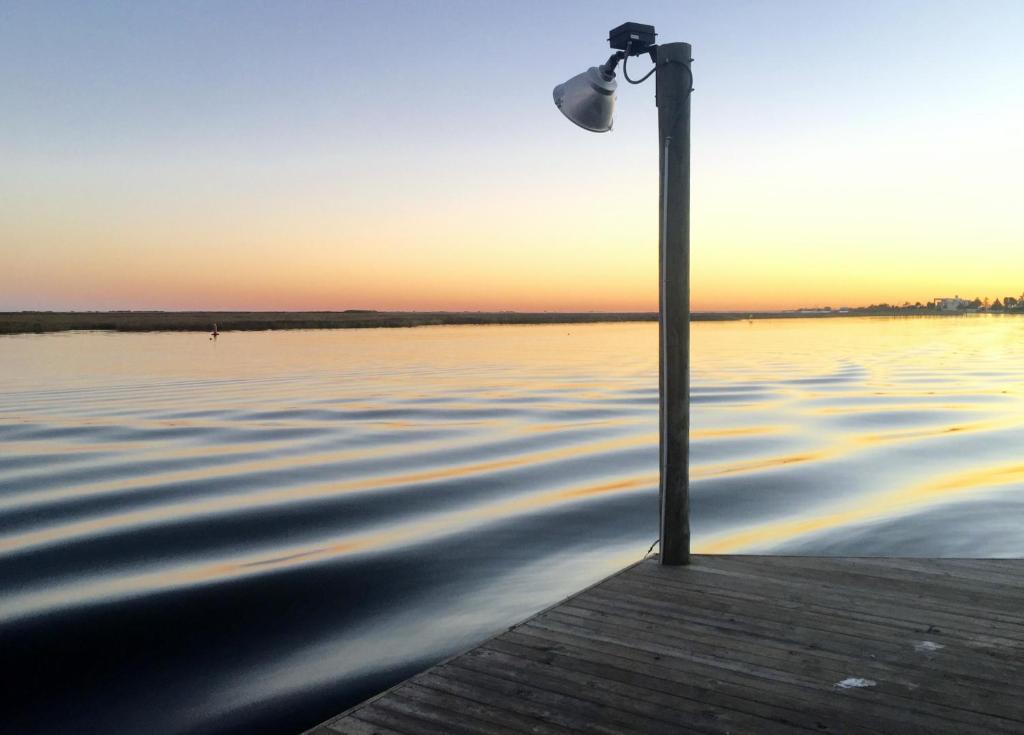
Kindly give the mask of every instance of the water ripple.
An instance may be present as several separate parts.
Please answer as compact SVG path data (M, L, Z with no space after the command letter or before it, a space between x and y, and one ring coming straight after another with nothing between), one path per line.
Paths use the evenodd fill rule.
M82 334L0 339L0 624L12 731L297 732L408 673L561 598L642 554L657 535L657 333L652 324L228 333L217 344L188 334ZM695 549L703 551L931 555L1024 555L1024 536L1016 520L1024 504L1024 319L802 320L693 324L691 499Z

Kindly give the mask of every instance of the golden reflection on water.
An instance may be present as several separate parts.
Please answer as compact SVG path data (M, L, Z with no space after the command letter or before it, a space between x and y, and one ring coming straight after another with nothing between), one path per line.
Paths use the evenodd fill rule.
M813 517L757 525L701 541L694 549L695 553L718 554L739 552L752 547L763 547L802 535L910 512L917 507L925 507L953 495L997 488L1001 486L1016 485L1024 489L1024 463L963 473L922 485L863 497L852 503Z
M34 627L44 638L61 629L70 637L51 646L64 659L92 629L100 646L64 668L81 672L112 654L107 637L115 620L120 637L174 653L199 693L181 699L251 704L290 700L306 686L382 671L382 650L392 668L442 657L467 644L466 635L484 637L640 558L657 535L657 331L655 323L221 334L216 344L201 334L85 334L0 338L0 631ZM797 319L692 324L691 525L696 552L1024 557L1024 318L971 317L922 319ZM169 670L143 645L145 657L110 677L112 691L140 679L140 690L157 691ZM206 650L233 654L201 659Z
M533 465L558 459L651 444L655 436L642 435L523 454L496 460L390 475L377 476L345 482L331 482L249 493L243 500L234 495L200 500L188 498L179 503L148 510L116 515L54 527L30 533L0 538L0 552L18 550L37 545L95 533L114 528L131 528L164 520L228 511L241 506L250 509L261 506L271 506L288 501L297 502L336 494L363 491L375 491L433 481L457 479L499 470ZM207 470L201 473L187 472L153 478L142 477L135 481L140 485L179 482L242 472L253 472L280 467L280 462L259 462L233 466L230 471ZM108 492L129 486L122 482L84 489L86 493ZM518 502L498 507L518 507ZM329 459L336 460L338 455L329 455ZM568 497L558 493L556 497Z
M777 468L785 466L821 460L830 455L835 455L836 451L819 451L797 454L783 455L753 460L723 463L715 465L699 465L691 468L689 475L692 480L736 474L748 473Z
M13 519L0 535L2 556L154 530L278 512L344 518L344 498L362 492L375 499L447 488L446 500L435 508L422 499L411 517L333 534L322 530L258 542L250 554L182 548L179 560L148 570L146 559L87 583L82 590L151 588L320 561L427 540L568 503L593 504L633 493L648 511L649 525L627 529L645 549L656 518L657 332L654 323L225 334L216 347L189 334L83 335L0 340L3 363L0 427L7 456L18 461L0 472L0 512ZM815 319L693 324L691 467L695 548L701 551L765 550L798 539L916 513L1000 488L1009 493L1021 482L1024 359L1024 318L942 318L934 319ZM623 533L611 515L593 533L594 547ZM892 539L881 538L863 553L884 553ZM977 528L978 549L987 549L988 529ZM942 555L938 546L920 553Z
M378 549L397 549L447 535L454 529L481 527L487 523L595 496L641 491L658 483L657 474L648 474L607 482L582 485L459 510L405 523L394 524L362 534L356 534L326 543L262 552L211 563L175 566L146 573L102 577L85 584L75 584L41 593L18 596L6 602L0 601L0 619L21 617L42 611L54 604L66 605L96 597L135 596L149 591L174 589L184 586L226 581L246 575L288 568L298 563L310 564Z
M741 427L725 429L691 429L690 434L691 440L722 437L732 437L766 435L776 434L788 429L777 426L752 426L750 427Z
M1010 428L1016 425L1016 420L1011 419L968 422L958 425L911 431L894 431L881 433L858 435L852 439L853 443L867 445L894 442L909 441L966 432L990 431L1001 428Z

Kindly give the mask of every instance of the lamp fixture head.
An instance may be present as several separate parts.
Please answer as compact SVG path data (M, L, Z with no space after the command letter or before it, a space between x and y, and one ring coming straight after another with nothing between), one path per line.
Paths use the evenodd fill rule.
M655 42L656 34L653 26L635 23L625 23L609 32L609 46L617 51L601 67L592 67L553 88L554 103L568 119L580 127L593 132L606 132L612 129L617 86L615 68L621 60L626 80L639 84L625 73L625 61L626 57L649 53L655 62Z
M587 130L595 132L608 132L612 127L617 85L614 72L607 64L601 67L591 67L586 71L555 87L553 91L554 103L570 121Z

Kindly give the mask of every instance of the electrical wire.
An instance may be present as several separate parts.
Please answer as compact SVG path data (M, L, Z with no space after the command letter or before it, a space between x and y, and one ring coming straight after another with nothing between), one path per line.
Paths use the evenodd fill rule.
M660 542L660 538L654 541L643 556L642 559L646 559L650 555L653 550Z
M672 136L665 136L664 147L661 158L662 177L661 186L661 217L659 237L659 403L659 470L660 474L659 535L658 544L661 540L661 531L665 528L664 477L666 466L665 425L665 414L664 405L668 372L666 307L667 295L667 243L669 184L669 154ZM653 543L648 555L654 547Z
M622 69L623 75L627 82L636 85L646 81L657 69L657 63L641 78L634 80L628 74L627 63L630 55L629 50L631 44L627 43L627 47L622 53ZM693 90L693 82L694 80L692 70L689 65L684 64L689 76L689 86L686 97L681 101L685 101Z
M629 77L627 67L627 63L629 55L628 50L628 46L627 44L626 55L622 62L622 69L623 75L627 82L634 84L639 84L647 80L657 69L656 63L648 73L639 79L635 80Z

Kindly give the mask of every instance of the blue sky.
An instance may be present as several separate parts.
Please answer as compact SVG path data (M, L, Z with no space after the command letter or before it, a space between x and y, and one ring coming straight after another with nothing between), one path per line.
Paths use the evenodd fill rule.
M937 289L1006 288L1005 261L1024 233L1012 216L1015 198L1007 195L1024 160L1018 137L1024 101L1024 4L1017 2L797 2L516 2L287 2L7 3L0 10L0 273L8 273L0 308L250 307L305 306L340 308L361 305L467 308L547 304L565 285L558 274L582 256L597 259L589 277L613 307L631 305L652 286L657 157L653 84L620 87L615 129L609 136L584 134L561 119L551 103L551 86L607 57L606 31L626 19L656 24L660 41L684 40L694 44L694 299L721 307L730 298L741 308L757 304L745 297L764 272L758 254L773 251L780 289L797 290L801 304L819 298L798 265L829 251L845 254L821 278L841 278L855 257L886 258L898 246L917 259L941 251L941 260L916 287L898 284L922 274L857 273L849 299L925 298ZM356 297L322 283L309 304L299 299L301 268L279 282L254 269L246 289L193 273L255 256L277 265L283 251L315 263L332 253L334 273L377 285ZM518 275L494 303L481 300L474 284L513 261ZM965 273L957 265L957 243L977 232L993 260ZM456 261L463 270L435 294L417 279L430 252L443 269ZM388 282L360 257L369 247L396 275ZM564 306L601 308L601 298L572 297ZM543 272L536 295L527 289L530 269ZM408 303L387 293L388 284L415 297ZM636 252L636 266L623 262L619 247ZM966 212L945 222L959 203Z

